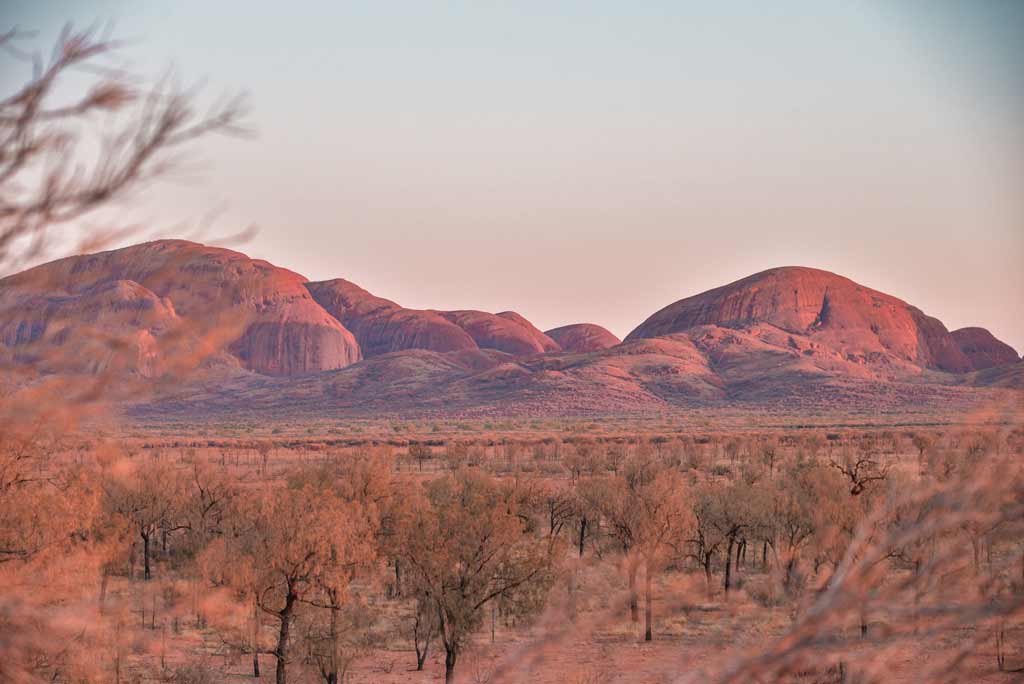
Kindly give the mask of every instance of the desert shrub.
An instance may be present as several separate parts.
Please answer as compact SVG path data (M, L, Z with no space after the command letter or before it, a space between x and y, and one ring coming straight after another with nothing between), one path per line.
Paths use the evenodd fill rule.
M433 458L433 453L430 447L424 444L418 443L411 443L408 448L408 454L409 460L416 463L418 467L422 470L424 463Z
M223 674L219 672L208 663L200 661L201 662L190 662L179 665L173 668L165 680L170 684L216 684L223 680Z

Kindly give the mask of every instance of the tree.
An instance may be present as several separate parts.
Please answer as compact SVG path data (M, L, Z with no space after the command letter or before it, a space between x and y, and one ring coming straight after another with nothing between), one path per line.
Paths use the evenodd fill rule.
M653 602L652 578L662 567L669 552L675 548L677 540L693 527L693 516L687 505L685 487L678 472L674 470L662 470L655 475L653 480L631 491L636 498L638 510L637 548L644 562L645 576L645 641L652 641Z
M664 467L659 460L648 454L627 459L617 475L594 479L584 483L585 496L591 506L598 511L609 526L610 533L617 541L627 563L631 617L635 623L639 618L637 574L641 564L645 571L645 640L652 640L653 579L668 551L673 548L679 537L692 526L693 517L685 502L685 488L678 471Z
M193 104L194 92L181 91L169 77L145 92L132 86L128 74L110 67L106 59L117 53L121 43L101 36L96 29L76 30L67 24L47 60L23 53L17 44L28 35L13 29L0 35L0 47L29 63L33 75L17 90L0 99L0 273L44 253L49 230L66 225L101 210L166 173L176 162L174 155L198 139L215 132L239 134L245 132L241 124L247 109L244 96L230 97L201 115ZM58 92L66 96L65 90L83 82L80 75L86 74L82 91L68 104L53 104ZM83 139L90 131L103 131L106 127L83 124L99 116L112 127L96 139ZM89 237L94 247L108 236L95 234ZM137 102L141 105L133 115L121 116Z
M747 535L755 531L759 521L756 512L752 483L745 481L739 481L724 484L716 483L701 490L695 500L695 516L698 522L698 530L709 545L704 554L705 570L706 576L710 581L711 553L724 543L726 545L723 584L724 589L727 595L732 586L733 555L738 545L744 541Z
M881 464L874 458L869 449L863 449L856 453L845 449L839 460L830 459L831 466L839 471L850 482L850 494L854 496L860 495L871 483L884 481L889 471L889 467Z
M151 84L116 67L122 44L94 30L76 30L68 25L49 52L35 51L24 43L33 35L16 30L0 31L1 56L24 62L25 79L18 84L10 64L5 64L0 106L0 277L42 257L94 250L127 231L117 231L113 211L172 169L208 134L238 132L246 108L244 98L228 98L207 108L199 106L197 88L180 88L172 77ZM88 384L79 377L68 383L52 378L34 388L25 384L40 368L8 365L9 356L0 353L0 390L23 385L13 398L0 399L0 567L23 589L43 571L80 570L103 556L117 522L132 525L135 540L144 533L150 545L170 517L157 511L174 494L157 490L158 501L143 501L136 490L151 485L124 471L93 478L86 463L73 466L66 461L67 446L77 434L77 420L107 397L106 377L100 372ZM97 669L95 625L81 630L71 606L83 604L84 595L62 595L55 591L31 592L14 606L7 596L0 598L0 632L17 638L3 640L0 674L1 681L107 681ZM107 230L89 228L83 223L103 217ZM118 621L117 664L123 647ZM82 230L74 236L59 231L73 226ZM143 558L151 576L150 552ZM74 344L90 344L90 339L76 339ZM119 343L103 338L109 349ZM160 520L154 530L147 520Z
M87 507L90 502L81 491L77 500L69 494L80 480L80 475L74 468L58 467L51 457L61 447L59 437L41 422L23 425L8 415L0 415L0 564L29 562L49 549L59 548L60 544L88 529L93 512Z
M771 527L777 550L781 553L784 567L783 585L788 591L795 580L795 572L803 550L824 527L825 523L822 518L830 501L836 498L835 482L819 476L823 473L822 469L810 466L795 466L786 470L785 476L779 480L772 493L769 512Z
M184 515L193 552L197 552L216 536L223 533L226 519L231 516L239 494L239 489L224 471L194 457L186 477L185 492Z
M425 497L417 504L401 534L401 546L416 593L436 613L438 635L445 650L445 682L452 683L458 658L472 633L481 623L486 605L495 600L549 579L550 558L544 541L526 531L523 520L518 516L514 499L505 496L503 488L489 476L472 470L463 469L429 484Z
M186 528L183 519L184 488L182 479L170 464L154 459L148 459L140 463L124 461L115 464L104 483L106 506L111 513L122 518L143 544L144 580L151 580L151 560L157 533L162 530L166 533Z
M717 512L719 505L718 494L712 486L707 486L696 491L693 503L694 531L694 536L690 541L696 549L692 555L704 571L707 591L710 597L713 589L712 578L712 565L715 557L725 540L716 524Z
M769 478L773 477L779 450L778 440L770 437L759 440L759 447L763 464L769 469Z
M336 617L351 577L353 554L364 553L365 530L353 522L363 519L357 506L343 501L335 495L307 484L299 489L269 485L248 497L239 512L244 524L231 535L225 535L208 551L205 564L208 576L214 583L234 586L250 598L256 611L253 651L272 655L276 661L275 682L287 684L287 668L293 657L293 627L299 608L304 603L329 610L332 620ZM276 637L271 648L262 647L258 615L269 617L276 625ZM333 650L325 655L326 661L337 665L337 660L331 661ZM337 631L327 634L336 647ZM329 674L332 666L326 665Z
M416 462L420 471L422 471L424 463L433 457L432 451L428 445L419 443L411 443L408 448L408 455L411 460Z
M337 479L323 478L316 496L325 502L325 506L337 519L330 541L331 546L328 558L324 560L315 576L314 592L302 600L326 613L326 622L314 619L307 638L311 643L310 653L325 684L339 684L350 659L345 653L345 646L354 644L343 632L361 632L366 618L365 606L353 604L349 591L351 583L374 567L378 550L375 538L381 526L381 515L392 498L390 460L369 456L353 458L339 468Z
M437 618L438 614L431 600L430 596L423 592L419 592L416 596L412 619L411 634L416 656L416 671L422 671L431 645L436 637L438 622Z

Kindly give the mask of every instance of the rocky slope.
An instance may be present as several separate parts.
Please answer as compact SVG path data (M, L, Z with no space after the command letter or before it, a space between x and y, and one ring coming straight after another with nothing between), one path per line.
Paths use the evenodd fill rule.
M558 345L530 324L522 325L522 317L512 312L505 312L501 315L474 310L438 311L441 316L466 331L480 349L491 349L504 352L515 356L527 356L558 350Z
M545 332L546 335L560 345L563 350L573 352L590 352L610 348L618 345L621 341L608 330L599 325L587 323L579 323L559 327Z
M370 357L401 350L418 349L446 352L478 349L478 345L468 333L437 312L406 309L389 300L377 297L343 278L328 281L307 283L306 286L316 302L353 332L365 356Z
M560 347L520 314L509 311L494 314L476 310L454 311L418 310L405 308L394 302L374 295L351 282L341 279L306 283L306 287L317 302L355 334L364 356L369 357L396 351L418 349L441 352L492 349L519 356L558 351Z
M245 368L270 375L297 375L341 368L362 358L353 334L315 302L305 288L303 276L236 252L179 240L163 240L95 254L61 259L0 280L0 341L41 357L67 357L57 349L67 343L97 342L85 328L98 321L106 333L115 337L161 338L169 331L169 323L177 319L175 329L194 344L224 351ZM81 310L81 298L93 298L93 310ZM125 313L132 308L152 314L131 316ZM107 293L104 302L94 299L100 291ZM111 344L106 353L115 353L118 344ZM95 365L96 359L84 363L86 369ZM144 363L135 370L147 372ZM118 326L110 318L119 315Z
M967 327L952 331L951 335L954 341L975 370L983 370L994 367L1017 362L1020 358L1013 348L997 339L987 329L976 327Z
M858 284L842 276L811 268L785 267L766 271L672 304L655 313L627 336L627 340L661 336L703 325L742 329L750 325L767 324L800 338L794 344L808 344L808 354L814 355L818 346L854 362L873 365L885 364L960 373L976 370L971 360L941 322L901 300Z

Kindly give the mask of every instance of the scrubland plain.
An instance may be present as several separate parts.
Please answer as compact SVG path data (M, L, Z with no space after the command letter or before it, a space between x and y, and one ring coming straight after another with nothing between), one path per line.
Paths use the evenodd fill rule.
M1024 563L1021 458L1024 434L1019 427L991 425L907 430L778 430L725 434L576 432L514 437L473 430L426 439L350 438L344 447L334 435L224 440L177 436L41 440L43 432L5 431L0 539L6 681L273 681L376 682L456 681L689 682L1009 681L1024 664Z

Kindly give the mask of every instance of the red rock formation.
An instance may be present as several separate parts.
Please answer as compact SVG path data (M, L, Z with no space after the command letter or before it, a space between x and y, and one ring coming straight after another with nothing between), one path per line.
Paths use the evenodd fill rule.
M58 261L0 281L0 392L16 391L51 374L123 370L140 377L173 377L178 366L168 350L177 345L223 362L214 372L193 374L183 383L175 412L206 415L207 410L270 411L302 417L320 412L475 412L479 415L648 412L664 408L755 405L813 412L840 405L870 411L920 407L924 401L941 410L1021 388L1022 366L1015 353L978 328L948 333L942 323L900 300L826 272L800 268L775 269L673 304L653 316L621 343L600 326L577 324L542 333L516 312L412 311L343 280L309 283L299 275L234 252L181 241L163 241ZM958 371L987 367L957 378L921 371L928 368ZM288 378L269 378L239 371L239 366ZM360 344L370 359L359 364Z
M410 349L421 349L444 352L478 349L477 345L465 331L436 312L403 308L394 302L373 295L351 282L341 279L306 283L306 287L318 303L354 333L365 356L370 357L386 353Z
M516 356L525 356L543 353L549 350L551 344L556 344L532 326L525 327L515 319L475 310L462 310L458 311L442 311L438 313L468 333L480 348L497 350ZM520 318L516 313L510 315Z
M1010 346L994 337L988 330L978 327L966 327L952 331L951 336L958 347L966 356L975 370L983 370L992 367L1019 362L1020 358L1015 350Z
M303 276L233 251L179 240L161 240L116 250L58 260L0 280L0 330L19 330L27 324L36 338L52 334L52 320L38 318L24 319L25 306L37 297L78 297L114 283L121 294L140 288L155 297L172 303L174 313L186 321L191 335L223 343L247 368L270 375L293 375L341 368L361 358L358 345L350 332L312 300L303 285ZM17 345L24 343L24 333L3 337ZM70 314L65 325L74 325L76 316ZM108 305L115 309L125 305L111 300Z
M971 371L972 365L940 321L896 298L860 285L846 278L821 270L798 267L788 267L769 270L674 303L654 314L627 336L627 340L660 336L683 331L702 324L741 328L759 323L768 323L783 330L807 336L815 342L846 355L850 360L867 363L886 357L923 367L958 373Z
M590 352L609 348L618 345L621 341L608 330L599 325L587 323L579 323L559 327L545 332L545 334L559 344L563 350L571 352Z
M365 357L403 350L420 349L444 353L480 349L493 349L516 355L527 355L559 350L560 346L516 312L489 313L477 311L443 311L407 309L392 301L374 295L351 282L341 279L307 283L306 287L317 302L355 334Z
M160 371L156 338L181 324L171 302L160 298L144 287L130 280L116 280L98 284L79 293L63 295L33 295L13 296L10 290L2 289L4 304L0 318L0 344L13 349L22 365L32 364L38 370L50 373L55 372L93 373L115 369L150 377Z
M512 311L504 311L495 315L518 324L529 332L531 336L539 343L545 352L556 352L562 350L560 345L554 340L534 326L533 324L519 313Z

